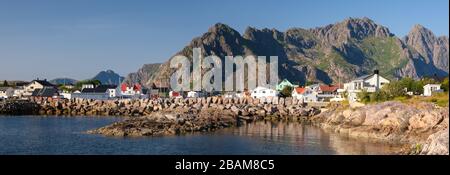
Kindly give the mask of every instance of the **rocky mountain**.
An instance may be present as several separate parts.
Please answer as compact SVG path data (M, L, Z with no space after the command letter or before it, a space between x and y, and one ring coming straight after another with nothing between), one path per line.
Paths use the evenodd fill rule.
M124 77L123 77L111 70L105 70L107 71L102 71L100 72L95 76L91 79L98 80L103 84L118 85L124 80Z
M74 79L68 78L56 78L49 81L49 82L56 85L61 84L75 84L79 81Z
M412 48L413 58L417 59L416 63L419 65L416 67L419 75L426 74L426 72L432 72L437 69L439 75L443 75L448 74L449 64L449 42L448 37L444 36L438 37L434 35L431 31L420 25L415 25L408 35L404 38L404 42L410 47Z
M157 63L153 64L144 64L142 68L140 68L137 72L128 74L129 75L125 78L125 82L130 84L135 83L144 84L142 85L150 86L153 81L161 66L161 64L160 63Z
M225 24L217 23L201 36L194 38L191 42L175 55L184 55L191 59L193 48L202 48L202 56L217 55L223 60L225 56L232 55L279 56L279 79L286 78L295 83L303 83L307 81L312 81L325 83L344 82L362 75L372 73L374 69L379 69L381 74L391 79L406 77L418 78L436 74L442 76L448 75L448 36L437 37L429 30L419 25L415 26L407 36L401 39L392 34L387 27L378 24L367 18L349 18L341 22L311 29L293 28L283 32L273 29L257 29L249 26L242 35L238 32ZM146 65L137 72L129 75L127 81L139 82L145 86L149 86L154 81L167 81L174 70L169 68L170 60L160 65Z

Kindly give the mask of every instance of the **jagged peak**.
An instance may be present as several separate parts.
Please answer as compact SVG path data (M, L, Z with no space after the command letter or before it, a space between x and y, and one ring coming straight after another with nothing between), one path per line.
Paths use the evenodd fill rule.
M427 28L422 25L418 24L415 24L412 28L408 35L408 36L411 35L429 35L434 36L434 34L431 30Z
M254 32L255 31L259 29L256 28L251 26L247 26L247 27L244 32L244 35L250 33Z
M258 33L262 33L274 35L272 36L275 38L281 37L279 36L282 35L282 32L274 28L271 29L267 28L258 29L254 27L248 26L245 31L243 37L243 38L253 40L255 36Z
M415 24L412 28L412 30L416 30L414 29L419 30L429 30L427 28L420 24Z
M407 36L404 37L404 41L411 45L414 45L414 42L422 42L425 37L428 43L429 44L433 43L440 38L436 37L434 33L429 29L419 24L415 24L410 31Z
M345 19L341 22L339 23L367 23L377 25L373 20L367 17L357 18L351 17L349 17Z
M449 39L448 36L444 35L441 36L440 37L439 35L438 40L448 42Z
M222 34L226 32L231 32L233 34L239 34L239 32L238 32L229 26L225 24L221 23L217 23L215 24L208 29L208 31L209 33Z
M388 36L392 36L394 34L391 34L388 28L384 26L378 24L371 19L367 17L362 17L364 18L348 18L339 24L343 24L350 30L352 30L356 32L361 32L357 30L371 31L374 31L376 35Z

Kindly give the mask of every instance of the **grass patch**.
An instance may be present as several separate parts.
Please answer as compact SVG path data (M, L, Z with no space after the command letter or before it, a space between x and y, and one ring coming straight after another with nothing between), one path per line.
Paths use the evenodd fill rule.
M435 104L441 107L448 107L449 105L449 96L448 92L443 92L445 93L436 93L429 97L418 96L410 97L397 97L393 100L395 101L399 101L403 103L410 104L415 104L423 102L427 102Z

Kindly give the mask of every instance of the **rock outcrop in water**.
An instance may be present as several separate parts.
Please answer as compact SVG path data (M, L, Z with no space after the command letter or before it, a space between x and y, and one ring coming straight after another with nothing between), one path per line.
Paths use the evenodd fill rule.
M152 115L130 118L124 121L114 123L114 124L90 131L87 133L96 134L100 134L110 136L160 136L180 134L199 131L211 131L236 125L237 119L231 112L225 113L223 111L211 110L203 110L199 113L195 115L192 111L188 111L185 113L169 113L169 114L158 112L150 114Z
M438 107L430 103L408 104L397 102L385 102L378 104L365 106L360 108L354 109L343 108L339 106L334 106L327 111L311 118L315 124L323 128L336 132L345 134L351 137L391 142L413 144L408 153L419 154L449 154L448 149L448 139L449 109Z

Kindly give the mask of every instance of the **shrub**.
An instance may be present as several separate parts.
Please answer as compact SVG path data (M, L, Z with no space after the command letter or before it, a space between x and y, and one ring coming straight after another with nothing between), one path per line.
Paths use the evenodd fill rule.
M368 103L372 100L369 99L371 99L370 97L370 93L369 93L365 90L362 91L357 94L357 98L361 101L360 102L364 103Z
M445 92L448 92L449 88L449 77L446 77L442 82L441 84L442 88Z
M292 95L293 87L291 86L285 86L280 93L281 93L282 96L287 97L291 97Z

